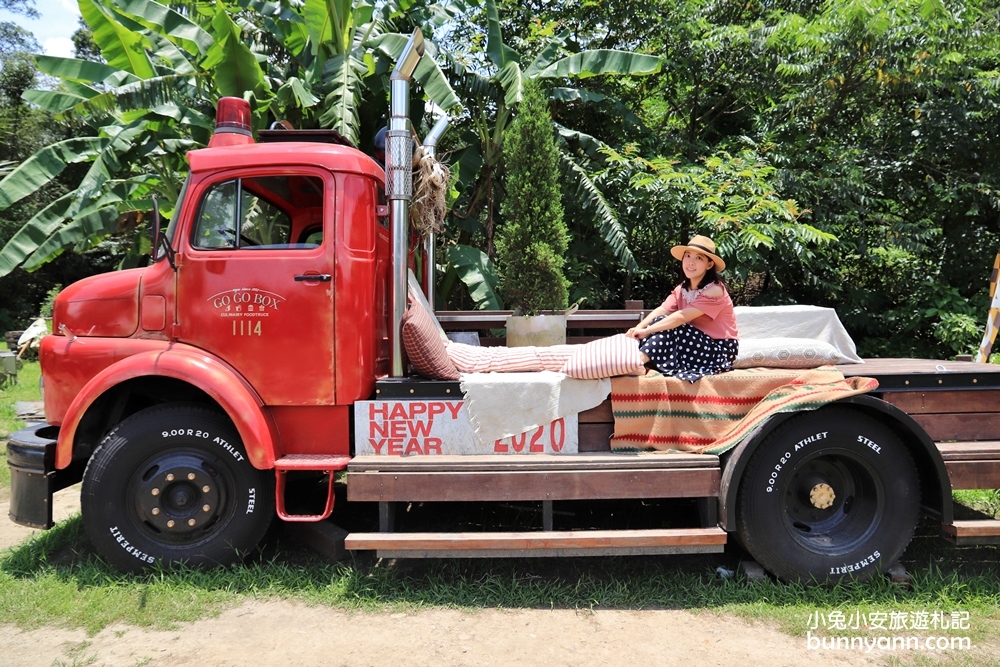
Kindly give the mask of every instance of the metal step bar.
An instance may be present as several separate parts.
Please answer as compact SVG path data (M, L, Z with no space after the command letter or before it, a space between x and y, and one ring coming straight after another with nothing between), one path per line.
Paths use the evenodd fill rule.
M317 522L327 519L333 511L335 494L334 489L335 472L346 469L351 457L344 455L339 456L298 454L283 456L275 461L274 469L275 473L275 489L276 511L280 519L287 522ZM319 472L328 474L327 498L323 512L319 514L305 515L288 513L285 504L286 473L290 471L296 471Z
M971 520L955 521L951 524L942 524L942 530L946 538L960 546L1000 544L1000 520L983 519L985 520Z
M378 558L437 558L550 557L722 553L727 540L727 533L719 527L671 529L635 530L559 531L447 533L350 533L345 540L345 549L350 550L376 550Z

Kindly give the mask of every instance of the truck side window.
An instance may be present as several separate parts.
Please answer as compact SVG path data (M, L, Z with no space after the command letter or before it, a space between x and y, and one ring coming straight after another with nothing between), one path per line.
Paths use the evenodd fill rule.
M322 244L322 226L316 234L311 232L305 242L292 243L293 232L301 236L306 227L315 228L315 220L322 220L323 180L312 176L266 176L225 181L214 185L207 191L202 200L192 238L193 247L204 249L306 249L315 248Z
M288 214L261 197L253 194L245 186L242 192L241 203L242 217L240 231L240 246L276 246L289 244L291 228L291 221Z
M210 189L202 201L192 243L196 248L212 249L235 248L237 239L235 232L236 208L238 185L237 179L217 184Z

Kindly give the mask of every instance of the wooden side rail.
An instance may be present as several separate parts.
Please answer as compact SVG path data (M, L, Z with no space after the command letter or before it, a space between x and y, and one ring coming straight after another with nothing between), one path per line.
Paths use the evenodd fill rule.
M390 502L399 501L430 502L461 501L482 502L530 500L545 501L626 498L700 498L717 497L721 474L717 457L691 454L606 454L584 455L512 455L466 456L356 457L348 468L348 500Z
M607 453L586 454L529 454L467 455L359 456L352 459L346 469L351 473L465 472L583 471L644 470L696 468L718 469L719 465L719 456L711 455L679 453L668 454L648 452Z
M953 489L991 489L1000 488L1000 440L981 441L941 442L935 444L943 458Z
M690 468L654 470L610 470L498 472L423 472L385 473L379 472L349 473L347 486L349 501L478 502L505 502L535 500L551 501L564 500L669 498L694 498L717 497L721 476L719 468Z
M884 393L883 399L909 414L928 434L934 441L975 441L1000 439L1000 414L996 406L1000 405L1000 390L941 390L937 391L897 391Z

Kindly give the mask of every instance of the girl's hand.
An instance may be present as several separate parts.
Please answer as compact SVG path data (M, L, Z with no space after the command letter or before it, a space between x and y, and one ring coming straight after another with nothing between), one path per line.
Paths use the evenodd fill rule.
M639 340L643 339L648 333L645 328L635 327L629 329L626 333L627 337Z

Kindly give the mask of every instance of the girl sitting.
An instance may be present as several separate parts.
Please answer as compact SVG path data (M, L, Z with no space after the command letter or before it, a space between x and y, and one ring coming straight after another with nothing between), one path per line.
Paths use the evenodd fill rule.
M715 243L709 238L701 235L694 237L689 244L674 246L671 250L671 255L682 262L684 280L675 288L661 305L652 311L635 327L628 330L625 335L640 341L640 350L646 363L651 362L659 372L692 382L702 377L731 370L738 353L738 333L732 300L718 274L725 269L725 263L716 253Z

